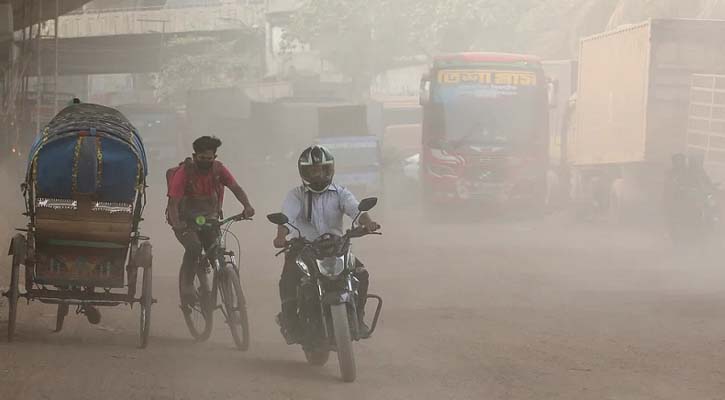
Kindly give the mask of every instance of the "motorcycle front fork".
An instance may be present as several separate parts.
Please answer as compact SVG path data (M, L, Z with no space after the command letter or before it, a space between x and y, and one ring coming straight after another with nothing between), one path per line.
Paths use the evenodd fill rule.
M304 325L312 321L312 324L319 323L322 332L326 336L327 341L330 345L334 345L334 333L332 330L331 317L328 307L320 301L324 296L324 289L318 284L313 283L310 277L303 277L298 294L298 303L300 320ZM359 282L354 276L351 276L346 283L346 289L354 294L354 301L347 303L348 315L351 330L354 340L360 340L359 329L359 314L357 302ZM306 312L312 312L312 307L316 308L316 312L317 316L321 316L320 320L313 322L316 318L306 319ZM376 318L379 313L376 309ZM306 307L308 311L304 311Z

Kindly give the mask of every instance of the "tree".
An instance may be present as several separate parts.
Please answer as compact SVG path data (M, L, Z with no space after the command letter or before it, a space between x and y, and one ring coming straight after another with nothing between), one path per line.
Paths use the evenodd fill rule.
M575 57L578 40L583 36L594 34L623 23L642 21L648 17L693 17L716 18L725 15L725 0L570 0L301 0L301 7L292 17L287 29L286 41L292 46L305 42L345 75L360 82L362 86L379 73L417 55L470 50L532 53L544 57Z
M305 0L300 8L292 17L285 38L289 48L295 48L298 43L308 43L326 60L330 62L345 75L353 79L368 82L378 73L391 67L401 60L415 55L478 49L510 51L517 46L515 32L517 19L534 0L436 0L430 1L408 0Z
M260 47L260 35L256 34L251 37L245 37L232 40L223 40L212 37L176 38L166 43L162 56L165 60L162 64L161 71L153 76L153 83L157 99L166 102L183 102L188 91L192 89L203 89L236 86L244 82L253 81L259 78L263 73L263 51Z

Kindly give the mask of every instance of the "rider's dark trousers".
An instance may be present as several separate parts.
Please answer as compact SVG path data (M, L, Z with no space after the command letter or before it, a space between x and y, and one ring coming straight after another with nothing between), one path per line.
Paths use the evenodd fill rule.
M211 229L208 230L194 231L189 230L185 231L174 231L177 240L181 243L185 250L181 269L181 273L185 283L189 285L193 283L195 269L200 257L203 249L208 249L215 241L218 233Z
M299 281L304 275L302 271L297 267L296 262L297 255L293 253L287 253L285 256L285 261L279 284L279 288L282 305L282 313L287 322L296 321L297 306L297 289ZM358 314L360 317L364 316L364 311L367 298L369 283L369 274L360 260L356 258L354 275L359 282L358 287L358 300L357 304Z

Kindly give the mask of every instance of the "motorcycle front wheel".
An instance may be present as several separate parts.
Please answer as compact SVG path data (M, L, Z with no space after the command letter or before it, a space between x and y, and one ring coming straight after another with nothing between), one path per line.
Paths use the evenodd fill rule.
M336 304L331 306L331 314L333 325L339 365L343 381L348 382L353 382L356 378L356 367L353 350L352 341L348 317L347 304Z
M310 365L317 366L324 366L327 362L329 358L330 350L305 350L305 356L307 361Z

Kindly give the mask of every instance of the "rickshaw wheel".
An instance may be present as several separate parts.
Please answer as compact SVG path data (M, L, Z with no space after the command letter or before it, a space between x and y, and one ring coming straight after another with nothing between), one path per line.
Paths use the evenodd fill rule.
M150 332L151 320L151 309L153 300L152 295L152 275L151 268L145 267L143 274L143 281L140 314L140 348L146 348L148 344Z
M63 329L64 320L68 313L69 309L69 305L67 304L59 304L57 309L56 326L55 332L59 332Z
M148 259L143 266L142 289L142 294L140 304L140 348L146 348L149 341L151 322L151 308L153 303L152 284L152 263L149 249Z
M25 237L21 235L17 235L12 239L11 246L12 262L10 286L8 292L5 294L8 299L9 306L8 329L8 341L12 342L14 338L17 318L17 306L20 295L19 290L19 284L20 266L23 261L25 250Z
M18 284L19 270L20 266L14 259L13 262L11 276L11 284L7 294L9 306L8 331L8 341L12 342L14 338L17 316L17 307L19 296L19 288Z

